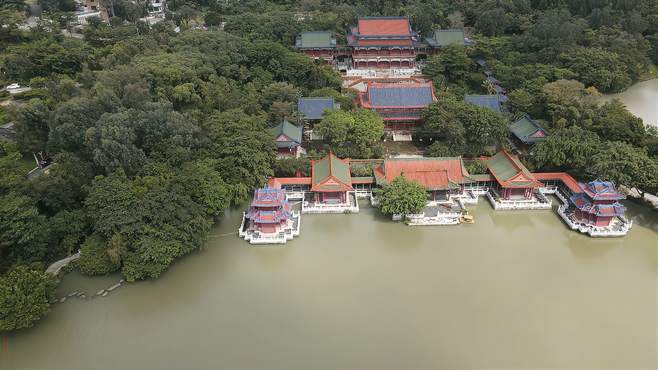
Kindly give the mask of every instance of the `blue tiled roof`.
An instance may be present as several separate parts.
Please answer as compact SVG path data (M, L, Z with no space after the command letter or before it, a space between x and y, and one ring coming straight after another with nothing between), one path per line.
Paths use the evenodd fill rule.
M322 119L322 116L325 110L330 110L335 108L334 98L300 98L298 102L298 112L302 115L304 119L313 120L317 120Z
M503 95L494 95L466 95L463 100L467 103L475 105L493 110L497 112L501 112L505 111L505 107L501 104L506 101L507 97Z
M397 107L414 106L425 106L431 104L433 101L431 86L426 85L424 86L412 86L386 87L372 86L369 90L369 101L372 106L377 107L393 106Z

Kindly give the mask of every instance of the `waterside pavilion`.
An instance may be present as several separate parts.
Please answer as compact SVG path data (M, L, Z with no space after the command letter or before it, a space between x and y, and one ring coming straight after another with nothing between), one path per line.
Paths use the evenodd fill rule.
M511 154L506 150L502 150L495 155L489 158L486 162L487 168L495 180L494 184L489 189L487 196L495 210L539 209L551 209L552 202L538 190L544 186L520 161L516 155Z
M623 198L610 182L579 183L566 172L546 173L532 173L519 161L518 157L504 150L486 160L488 174L469 174L459 157L443 158L419 158L372 160L342 160L331 154L321 160L312 162L312 177L271 178L268 185L284 191L289 199L302 199L302 213L345 213L358 212L357 197L367 197L375 207L378 201L373 195L373 189L387 185L398 176L403 176L424 186L428 192L428 203L421 215L407 215L411 225L451 225L460 223L461 212L469 204L476 204L480 196L485 196L496 210L551 209L552 202L546 196L555 195L561 202L557 212L570 228L593 237L624 236L630 229L633 223L623 216L624 207L617 201ZM351 177L351 165L363 166L367 164L373 167L373 176Z
M349 159L342 160L330 152L325 158L312 161L312 171L310 187L310 192L307 193L302 204L302 213L338 213L359 212L358 204L352 183L352 179L350 169Z
M251 204L247 212L243 214L243 219L239 231L239 236L253 244L283 244L294 237L299 235L300 227L300 216L298 212L294 212L286 197L285 190L267 187L256 190Z

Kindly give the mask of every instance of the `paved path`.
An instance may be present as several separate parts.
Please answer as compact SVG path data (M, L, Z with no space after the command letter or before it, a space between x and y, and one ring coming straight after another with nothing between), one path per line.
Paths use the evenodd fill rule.
M52 264L46 269L46 273L48 273L54 276L58 275L62 268L66 266L71 262L78 259L80 256L80 251L77 252L77 253L70 256L57 261Z

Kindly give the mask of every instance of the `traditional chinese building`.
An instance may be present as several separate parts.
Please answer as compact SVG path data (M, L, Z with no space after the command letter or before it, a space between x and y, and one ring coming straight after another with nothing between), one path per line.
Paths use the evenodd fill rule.
M464 100L467 103L485 108L501 113L506 112L507 110L504 104L508 99L506 95L500 94L494 94L490 95L465 95Z
M417 82L395 83L386 83L368 82L366 91L358 95L358 104L363 108L375 110L383 119L386 124L386 129L394 131L412 131L416 125L422 121L422 114L425 108L432 103L437 100L431 82L425 83Z
M455 45L462 46L470 44L470 40L465 37L463 29L436 29L430 37L425 38L426 43L430 45L431 47L440 49L448 46Z
M299 235L299 215L292 211L292 208L286 198L285 190L267 187L256 190L251 204L244 216L242 225L239 232L242 237L254 244L269 244L284 243L289 240L294 236Z
M583 192L573 194L570 198L570 202L575 208L574 215L579 222L598 227L609 227L615 218L623 217L625 212L625 207L618 201L626 198L624 195L619 193L612 182L596 180L586 184L578 183Z
M352 28L347 36L348 44L351 48L351 55L353 63L353 68L379 68L383 69L396 68L414 68L416 61L416 51L417 33L412 30L408 17L360 17L356 26Z
M377 186L384 186L391 183L394 179L400 176L404 176L407 180L421 184L428 192L428 201L446 201L452 196L462 195L464 191L464 185L473 181L463 164L461 157L447 157L445 158L418 158L396 159L387 159L379 166L374 169L374 175Z
M322 120L324 112L328 110L339 109L340 105L336 103L333 97L303 97L298 100L297 108L301 119L308 123L312 123Z
M547 209L551 207L551 202L537 190L544 186L520 161L517 156L511 154L506 150L502 150L495 155L489 158L486 162L488 170L494 178L495 182L489 192L488 197L495 209Z
M296 48L312 58L324 61L328 63L332 63L336 48L336 40L330 31L317 31L315 32L303 32L296 40Z
M536 143L546 140L548 133L543 127L527 115L524 116L509 124L509 128L513 135L516 142L523 147L528 147Z
M312 160L311 192L313 192L314 201L318 203L331 204L343 204L349 202L348 193L354 190L352 185L349 160L344 160L339 158L332 153L320 160Z
M286 120L283 121L283 122L270 130L270 132L274 138L277 148L277 154L280 156L290 156L297 157L301 154L303 154L303 149L301 148L303 129L302 127L293 124Z

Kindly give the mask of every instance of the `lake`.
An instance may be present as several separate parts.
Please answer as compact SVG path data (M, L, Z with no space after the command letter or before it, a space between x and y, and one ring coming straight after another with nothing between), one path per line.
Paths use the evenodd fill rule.
M216 225L205 248L180 260L157 280L125 285L106 297L83 301L75 298L53 306L51 313L34 328L5 336L0 347L0 369L248 369L339 369L612 368L656 369L658 213L630 204L628 213L635 225L627 237L616 239L592 239L567 229L553 211L495 212L482 200L472 211L476 225L415 228L392 222L370 207L352 215L303 215L301 236L284 246L253 247L233 234L240 223L241 211L231 211ZM89 279L73 272L64 277L59 296L81 289L90 295L117 282L119 275Z
M658 79L654 79L642 82L634 85L624 92L617 94L603 95L599 101L609 101L615 98L620 99L633 114L643 119L644 122L649 125L658 126Z

